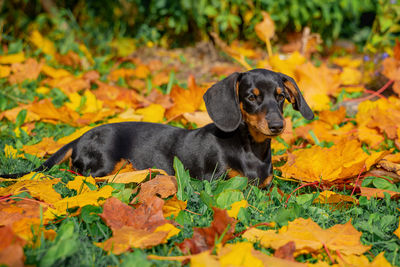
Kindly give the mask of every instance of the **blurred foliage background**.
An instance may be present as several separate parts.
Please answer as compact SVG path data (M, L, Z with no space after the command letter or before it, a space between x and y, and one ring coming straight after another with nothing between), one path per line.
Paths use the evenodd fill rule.
M41 31L50 34L53 39L62 42L69 42L74 39L79 39L89 46L98 45L116 38L130 37L136 40L135 45L159 45L165 47L179 47L192 44L198 41L212 39L210 32L218 34L221 39L230 42L237 39L262 43L255 34L254 26L262 20L262 11L268 12L275 23L277 40L286 40L288 33L301 32L304 27L309 27L313 33L318 33L329 47L340 38L347 39L373 52L377 51L392 43L399 29L400 7L396 0L282 0L278 1L272 0L110 0L106 1L86 0L0 0L0 25L2 29L2 41L20 37L34 25Z

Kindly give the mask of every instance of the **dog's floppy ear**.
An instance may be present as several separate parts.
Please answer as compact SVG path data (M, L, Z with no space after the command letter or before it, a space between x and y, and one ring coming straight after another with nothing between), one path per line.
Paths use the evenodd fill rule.
M301 93L296 83L293 78L284 74L280 73L279 73L282 79L285 88L287 93L287 97L288 101L292 103L294 109L300 111L303 117L309 120L311 120L315 117L312 111L306 102Z
M203 97L205 102L208 113L214 122L217 127L223 131L228 132L234 131L239 125L241 123L242 117L239 106L239 102L237 92L237 84L241 75L241 74L236 72L215 84L207 90Z

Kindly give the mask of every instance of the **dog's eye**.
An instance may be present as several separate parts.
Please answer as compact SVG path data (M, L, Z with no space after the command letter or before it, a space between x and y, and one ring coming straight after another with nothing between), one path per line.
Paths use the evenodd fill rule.
M248 100L252 102L256 100L256 97L253 95L249 95L247 98Z
M277 100L279 101L283 101L285 98L286 97L282 94L281 94L277 96Z

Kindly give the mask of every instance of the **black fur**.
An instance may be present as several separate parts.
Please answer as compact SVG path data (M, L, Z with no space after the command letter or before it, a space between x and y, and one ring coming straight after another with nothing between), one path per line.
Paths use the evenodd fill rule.
M263 69L257 69L242 73L235 73L212 86L204 96L207 109L214 122L201 128L193 130L183 129L161 124L141 122L127 122L102 125L89 131L79 138L60 149L39 167L35 171L47 170L62 160L71 148L72 169L81 173L88 173L95 177L107 175L113 171L117 163L123 159L130 161L135 169L142 169L156 167L164 170L169 174L174 174L173 165L173 160L176 155L190 172L191 176L201 179L209 179L220 176L232 170L262 184L266 178L271 177L272 173L270 138L279 134L283 131L284 121L282 114L284 98L288 95L285 90L284 81L290 81L298 89L293 79L285 75ZM251 132L247 123L243 117L243 111L249 116L267 122L269 130L258 130ZM299 91L299 96L294 104L307 119L313 119L313 114ZM0 175L12 178L20 177L24 174ZM279 87L283 90L282 94L277 94ZM254 88L258 88L257 95L254 95Z

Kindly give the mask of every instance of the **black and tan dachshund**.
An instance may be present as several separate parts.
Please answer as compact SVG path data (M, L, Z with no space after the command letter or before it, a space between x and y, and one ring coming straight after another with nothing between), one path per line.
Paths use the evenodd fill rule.
M223 175L227 173L229 177L240 175L245 176L259 185L264 186L270 182L272 177L271 149L270 144L271 138L276 136L283 132L285 125L283 114L283 106L286 98L307 120L313 119L314 115L304 99L295 81L290 77L283 74L263 69L256 69L243 73L234 73L214 85L205 93L204 98L207 110L214 123L210 124L198 129L190 130L178 128L167 125L143 122L127 122L102 125L89 131L60 149L39 167L34 171L43 171L70 158L72 169L80 173L87 173L95 177L108 175L116 171L121 166L121 162L130 162L136 170L156 167L164 170L169 174L174 174L173 163L174 156L178 157L189 171L191 176L200 179L209 179ZM18 178L26 173L1 175L1 177Z

